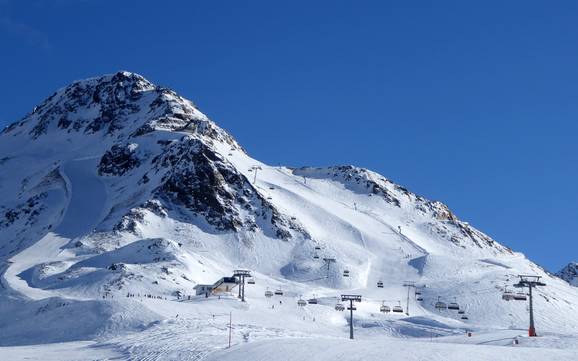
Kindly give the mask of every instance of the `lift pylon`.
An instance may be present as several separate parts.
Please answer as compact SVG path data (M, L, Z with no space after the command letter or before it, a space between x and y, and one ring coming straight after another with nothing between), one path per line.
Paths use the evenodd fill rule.
M520 280L516 285L515 283L513 287L522 288L528 287L529 291L529 330L528 332L530 337L536 337L537 335L535 328L534 320L533 297L533 288L540 286L546 286L546 284L540 281L541 276L524 275L519 275Z

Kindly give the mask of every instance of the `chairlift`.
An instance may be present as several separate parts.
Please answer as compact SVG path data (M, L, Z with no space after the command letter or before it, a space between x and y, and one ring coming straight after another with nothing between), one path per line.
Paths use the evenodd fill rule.
M335 310L338 311L343 311L345 310L345 306L341 303L338 302L335 306Z
M509 301L514 300L515 296L514 298L515 294L511 291L509 291L506 287L502 295L502 299L506 301Z
M292 218L291 216L291 220L296 220L297 218L293 216Z
M417 289L415 291L415 295L418 296L420 296L422 294L421 290Z
M527 297L525 293L519 292L521 293L518 293L514 294L513 299L517 301L526 301L527 299Z
M273 190L276 189L272 186L269 187L270 190Z
M460 309L458 312L458 314L462 315L465 314L465 311Z
M440 297L438 297L438 301L435 304L435 308L439 310L443 310L447 309L447 304L441 301L440 302Z
M384 301L380 307L380 312L385 313L389 313L391 311L390 307L384 304Z
M381 280L377 282L377 287L379 288L383 288L384 286L382 281Z
M283 293L282 289L278 288L280 289L276 289L274 293L276 295L282 296L283 294Z
M468 320L469 318L465 315L464 315L460 318L463 320Z
M318 304L318 300L315 298L310 298L312 299L308 299L307 302L310 304Z
M416 298L417 301L422 302L424 300L423 297L419 296Z
M392 311L395 313L403 313L403 309L399 301L398 300L398 305L394 306L393 307Z
M321 247L319 246L315 246L315 250L321 250Z
M312 257L315 259L319 259L320 258L319 255L316 254Z
M232 156L232 153L228 153L228 156Z
M265 297L270 298L274 295L274 293L268 289L267 289L265 293Z
M256 283L254 277L253 279L252 277L248 279L247 282L249 284L254 284Z
M272 197L270 196L267 197L268 200L272 200Z
M304 300L300 298L297 302L298 306L303 307L307 305L307 302Z
M459 305L455 300L454 298L454 302L449 303L447 307L449 311L450 310L458 310L460 309Z
M350 271L347 269L346 268L343 272L343 277L349 277L350 275Z

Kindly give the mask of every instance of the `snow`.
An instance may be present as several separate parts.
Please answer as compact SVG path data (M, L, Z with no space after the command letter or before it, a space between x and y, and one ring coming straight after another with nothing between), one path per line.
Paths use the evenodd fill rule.
M0 134L0 217L13 210L14 220L0 218L0 231L5 240L0 241L0 359L42 359L218 360L323 359L380 360L385 356L398 360L569 360L578 357L578 289L544 271L519 253L512 252L455 217L441 202L429 202L375 173L355 167L293 168L267 165L248 156L233 139L187 101L170 92L163 93L141 77L125 72L118 99L129 100L132 93L124 91L132 80L139 84L138 110L127 114L126 127L111 135L103 131L75 133L49 122L45 134L31 140L28 134L52 106L70 103L65 88L9 133ZM236 229L218 229L205 217L157 195L163 180L182 168L204 166L185 162L195 151L166 153L197 141L207 147L207 169L216 180L240 178L239 184L223 183L215 199L241 220L255 220L252 227L241 225ZM536 321L540 338L525 337L528 318L527 303L501 300L502 291L516 282L518 274L540 274L547 286L535 290ZM241 303L234 295L206 298L193 296L196 284L211 284L238 269L250 269L257 283L246 286L247 302ZM136 158L134 167L119 168L119 174L98 174L98 163L113 145L120 145ZM348 314L333 309L341 294L362 294L354 315L355 341L348 340ZM101 105L88 102L68 114L70 120L89 122L101 114ZM447 303L458 302L469 318L464 321L457 312L433 307L438 298ZM409 315L378 312L381 305L409 307ZM115 79L115 75L76 83L82 89ZM418 301L413 292L402 285L411 281L422 290L423 301ZM318 305L297 306L297 300L315 297L320 301ZM283 297L265 298L265 290L284 289ZM167 106L148 111L149 104L159 99ZM291 236L281 239L274 231L283 226ZM133 136L144 125L154 125L147 134ZM229 316L232 320L232 348L228 350ZM164 156L168 160L162 167L153 161ZM327 267L322 258L327 257L336 259ZM221 186L215 181L206 188ZM254 166L261 167L255 178Z
M279 339L251 343L212 355L206 360L216 360L223 361L243 359L257 361L266 361L280 359L285 361L314 359L318 361L351 360L381 360L386 359L416 361L428 360L437 361L460 361L466 360L493 361L498 359L517 360L523 361L528 360L569 360L576 357L576 351L566 350L539 349L520 347L499 347L483 345L475 345L449 344L433 342L424 342L393 340L357 340L327 339L296 338L292 339Z

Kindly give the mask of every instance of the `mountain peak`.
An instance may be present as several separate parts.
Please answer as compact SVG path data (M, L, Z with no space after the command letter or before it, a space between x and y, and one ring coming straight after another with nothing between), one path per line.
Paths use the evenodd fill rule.
M125 71L120 71L116 73L76 81L54 93L20 121L8 126L0 135L27 136L37 140L51 133L50 140L53 144L65 139L65 144L76 143L82 135L94 138L111 137L117 140L141 136L156 131L166 131L200 135L227 143L236 148L240 148L232 137L201 113L192 102L180 96L172 90L155 85L139 74Z
M566 266L559 272L556 274L557 276L571 284L571 285L578 286L578 262L574 261L572 262L571 262Z

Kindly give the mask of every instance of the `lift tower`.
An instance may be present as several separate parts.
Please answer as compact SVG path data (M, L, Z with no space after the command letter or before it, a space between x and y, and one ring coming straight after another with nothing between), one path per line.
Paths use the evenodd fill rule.
M327 278L329 278L329 274L330 268L331 263L335 263L336 261L336 259L334 258L323 258L324 263L327 265Z
M529 316L530 320L529 331L529 336L533 337L537 336L535 329L534 321L533 298L533 288L539 286L546 286L546 284L540 281L541 276L519 275L520 279L521 280L513 287L522 288L528 287L529 291Z
M239 287L239 296L237 297L241 298L241 302L245 302L245 278L250 277L251 277L251 275L250 271L246 270L234 270L233 275L235 277L238 279Z
M405 287L407 287L407 291L406 308L406 315L409 316L409 308L410 290L412 288L416 288L415 283L416 282L411 281L407 281L402 285Z
M350 339L354 339L353 330L353 311L357 309L355 307L353 303L354 302L361 302L361 295L341 295L341 300L344 301L349 301L350 303L349 307L347 308L350 312Z

